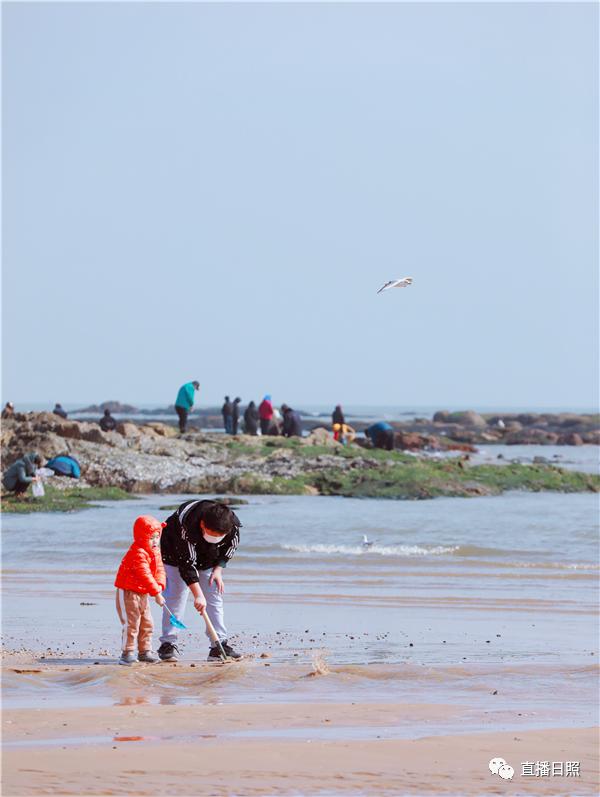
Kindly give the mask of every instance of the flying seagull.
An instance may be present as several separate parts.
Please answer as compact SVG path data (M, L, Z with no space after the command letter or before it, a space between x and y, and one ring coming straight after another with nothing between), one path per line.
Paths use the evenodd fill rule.
M413 281L412 277L405 277L400 279L391 280L385 283L376 293L380 293L391 288L400 287L407 287L411 285Z
M362 544L364 548L368 548L372 546L373 545L373 541L369 541L366 535L363 535L363 540Z

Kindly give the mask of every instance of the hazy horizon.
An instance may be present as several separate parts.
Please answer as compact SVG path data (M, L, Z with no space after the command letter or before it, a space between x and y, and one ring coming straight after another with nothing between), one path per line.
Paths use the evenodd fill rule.
M22 403L40 396L80 406L109 399L162 406L173 402L179 385L195 378L201 382L200 404L217 406L225 393L258 399L267 392L287 403L450 407L598 407L598 6L594 4L263 4L9 3L2 6L3 66L3 401ZM375 294L383 281L408 274L415 279L411 288Z

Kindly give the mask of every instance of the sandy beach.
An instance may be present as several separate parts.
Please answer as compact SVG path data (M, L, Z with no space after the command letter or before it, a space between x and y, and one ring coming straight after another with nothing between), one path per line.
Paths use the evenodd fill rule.
M175 706L153 706L134 703L119 706L71 709L6 710L3 715L3 795L62 794L74 795L129 794L225 795L306 794L596 794L598 778L598 730L593 728L556 728L539 731L516 729L508 732L440 733L440 728L459 725L467 707L403 703L367 704L344 703ZM581 774L578 778L520 777L523 761L580 761ZM489 772L489 760L500 755L516 769L512 784ZM409 734L411 724L429 724L437 733L416 738L390 738L390 727Z

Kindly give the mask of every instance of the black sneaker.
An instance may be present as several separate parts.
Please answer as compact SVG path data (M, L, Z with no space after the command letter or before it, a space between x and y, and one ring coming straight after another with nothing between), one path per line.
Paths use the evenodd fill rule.
M158 650L158 655L162 661L177 661L179 657L179 652L178 647L174 644L167 642L163 642L160 646Z
M235 651L226 641L222 641L221 645L227 657L227 658L236 660L242 658L242 655ZM218 646L214 646L209 649L208 661L217 661L222 660L221 650Z

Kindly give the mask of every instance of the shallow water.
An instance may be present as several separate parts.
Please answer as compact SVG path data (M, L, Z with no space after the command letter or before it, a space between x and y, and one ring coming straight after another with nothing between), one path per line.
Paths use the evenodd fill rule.
M5 515L3 519L3 632L5 649L24 650L40 663L41 672L6 672L3 697L7 706L153 702L161 703L258 701L341 700L467 702L498 713L499 709L542 723L557 715L575 724L597 719L596 691L598 643L598 585L597 496L515 493L489 498L402 502L316 497L248 497L250 503L237 510L243 524L241 548L225 573L227 620L235 644L256 658L225 666L202 664L207 648L201 618L188 608L186 619L190 630L181 634L182 665L115 667L120 634L114 610L113 579L138 514L152 513L163 520L170 512L159 509L184 497L150 496L101 506L72 514ZM374 545L362 546L363 533ZM157 626L160 611L152 605Z

